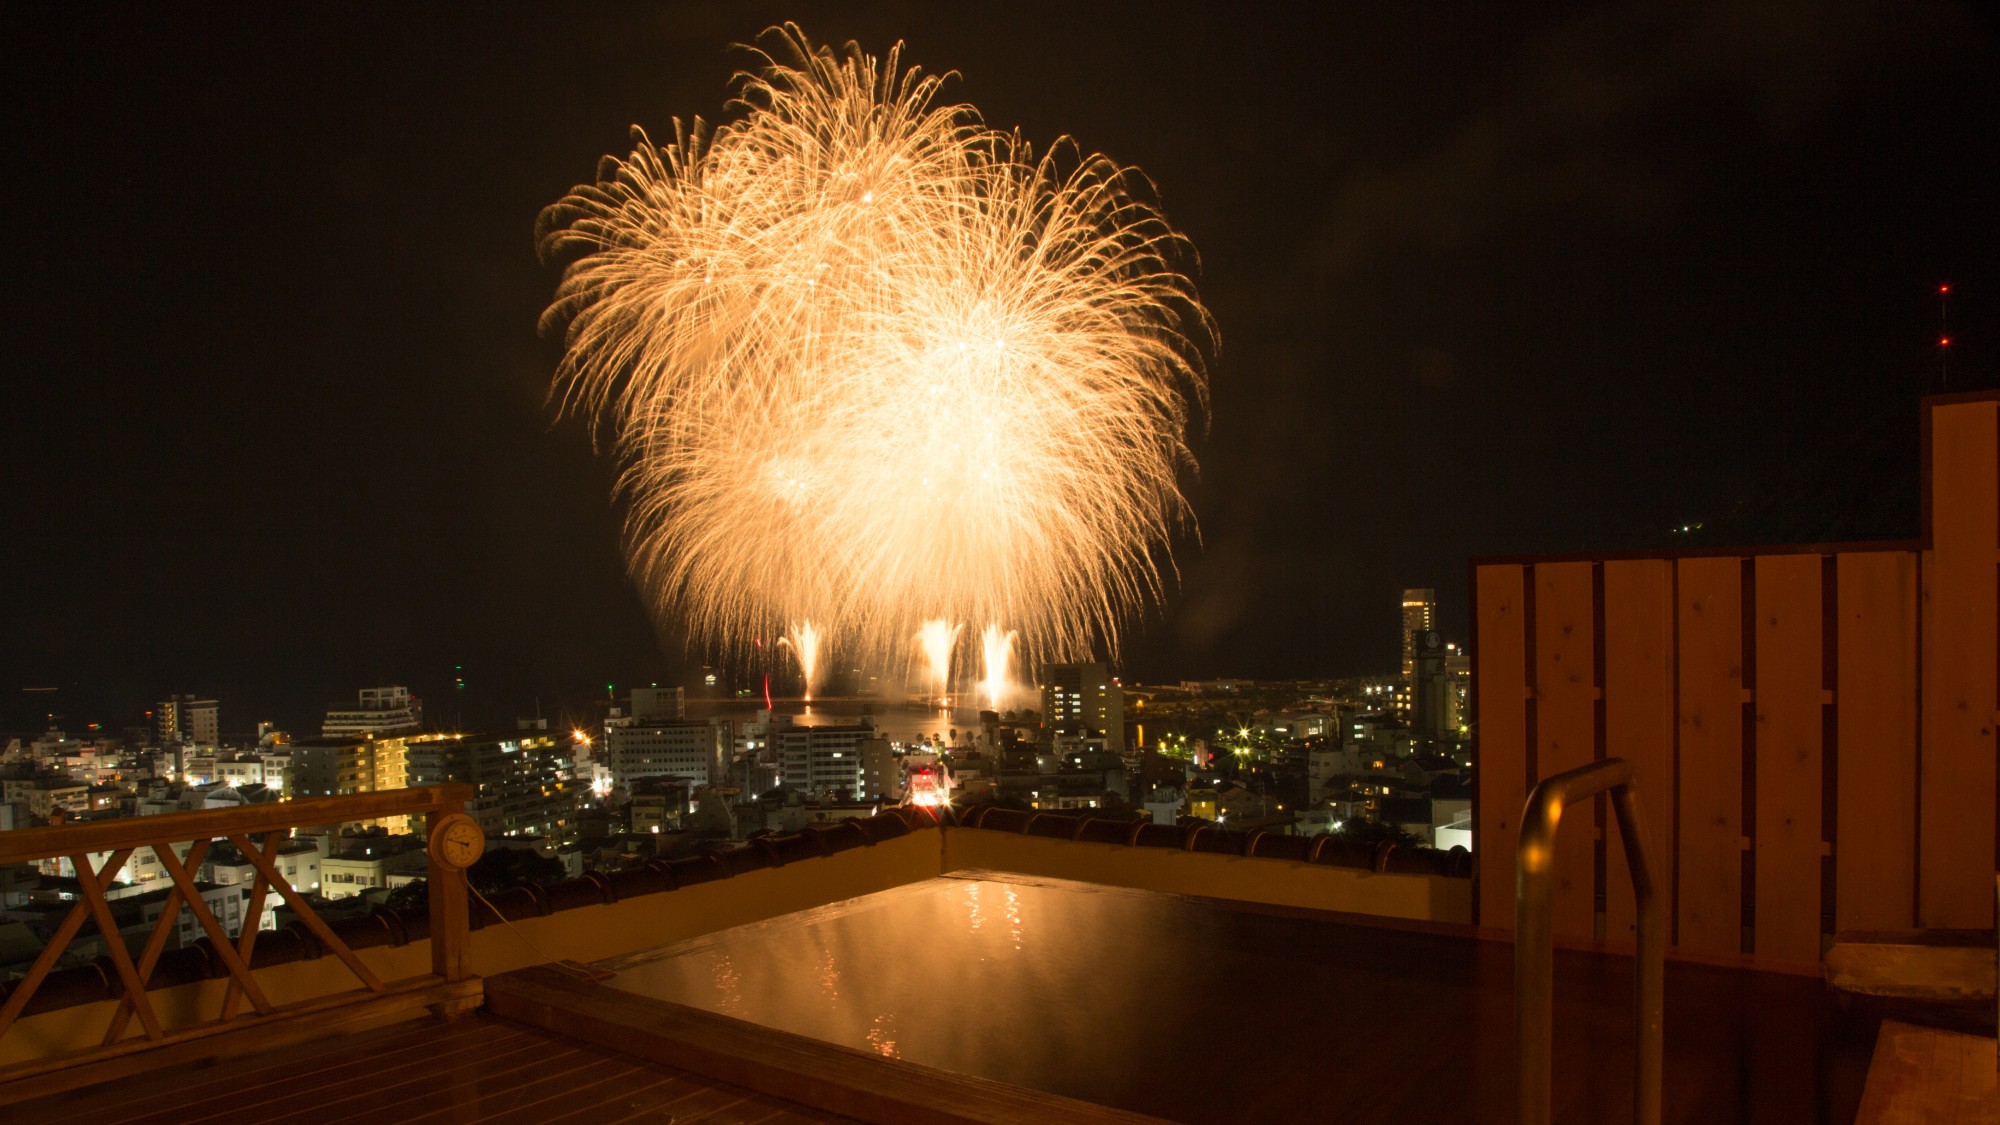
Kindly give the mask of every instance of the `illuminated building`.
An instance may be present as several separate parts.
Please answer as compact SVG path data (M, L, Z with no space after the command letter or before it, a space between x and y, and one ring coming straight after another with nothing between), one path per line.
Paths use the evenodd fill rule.
M1411 687L1412 706L1408 717L1416 748L1428 749L1441 740L1455 742L1457 737L1452 718L1455 709L1452 705L1453 688L1447 670L1447 647L1437 632L1427 630L1418 637Z
M219 703L211 699L199 699L191 694L172 695L157 704L154 714L157 738L160 745L179 744L214 746L219 742Z
M320 887L321 842L317 837L298 837L282 843L272 861L279 873L294 887L302 891L317 892ZM214 843L201 868L200 878L219 886L241 888L246 894L258 877L257 868L227 840ZM257 925L260 930L274 930L276 926L276 911L283 903L281 896L267 894Z
M404 738L363 736L334 737L322 736L293 742L289 773L283 785L288 795L296 799L364 793L407 787L407 746ZM377 822L392 832L407 831L408 817L390 817Z
M715 782L726 737L724 727L708 720L671 719L645 721L634 719L609 721L606 725L604 762L610 773L612 785L630 790L634 783L647 778L666 777L677 778L698 786Z
M359 896L370 890L389 889L424 878L428 862L421 837L402 834L390 835L370 833L329 839L332 851L319 860L320 893L326 900Z
M575 835L577 812L583 786L572 780L571 735L553 732L521 731L498 734L426 734L408 739L408 780L411 787L463 782L475 785L476 795L466 808L489 837L534 836L564 839Z
M1211 787L1189 788L1186 792L1186 815L1200 819L1215 820L1219 810L1217 791Z
M644 835L655 835L678 828L684 816L693 806L690 783L676 778L653 778L637 782L625 812L630 833Z
M1124 751L1123 691L1103 663L1046 664L1042 668L1042 709L1044 730L1053 742L1087 739L1103 739L1106 750L1122 755Z
M861 762L860 795L865 799L901 799L905 788L903 774L890 743L885 739L866 739L860 744Z
M865 721L854 725L811 727L793 727L779 730L774 737L782 784L810 795L854 796L866 790L865 767L872 754L879 762L880 752L873 744L887 745L871 722Z
M1471 714L1470 701L1471 669L1470 655L1455 644L1448 643L1446 647L1445 672L1447 682L1446 729L1455 733L1463 741L1468 737Z
M1436 591L1428 588L1408 588L1403 591L1401 603L1401 676L1407 685L1415 674L1415 662L1421 636L1435 628L1436 604Z
M284 751L265 750L258 756L263 768L263 783L269 788L275 791L284 792L292 761L288 743Z
M23 806L30 817L45 821L59 809L66 815L86 812L89 806L89 785L65 778L45 778L10 780L5 783L6 801L11 804L17 803Z
M322 728L322 736L333 737L395 733L416 730L422 726L422 703L401 685L360 690L357 707L352 708L330 707Z

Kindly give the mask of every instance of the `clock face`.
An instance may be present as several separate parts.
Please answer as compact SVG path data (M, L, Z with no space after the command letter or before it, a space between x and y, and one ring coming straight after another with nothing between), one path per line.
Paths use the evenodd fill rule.
M456 814L445 821L439 828L436 838L440 860L454 867L465 868L476 862L483 853L485 844L484 834L476 822L462 814Z

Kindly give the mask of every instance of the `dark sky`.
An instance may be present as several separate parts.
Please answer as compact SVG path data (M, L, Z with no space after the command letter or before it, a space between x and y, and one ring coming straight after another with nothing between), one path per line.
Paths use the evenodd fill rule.
M557 349L534 330L556 278L534 256L534 216L642 125L721 110L737 43L788 17L822 40L907 41L907 60L964 75L951 92L1040 143L1064 133L1148 172L1202 257L1199 281L1223 335L1194 497L1203 542L1184 546L1182 588L1130 637L1126 671L1142 678L1351 674L1393 668L1398 589L1438 586L1446 634L1463 637L1467 558L1502 553L1911 535L1916 523L1916 394L1938 386L1936 283L1954 284L1952 389L1992 386L2000 353L2000 64L1993 22L1952 4L1331 5L1309 18L1276 6L1014 3L493 5L0 6L6 289L2 685L9 727L33 721L19 687L62 684L64 722L123 724L167 690L218 694L230 730L263 718L308 728L325 702L376 682L407 682L436 701L460 663L483 704L512 711L576 701L597 684L675 677L687 659L657 632L623 574L609 468L543 401Z

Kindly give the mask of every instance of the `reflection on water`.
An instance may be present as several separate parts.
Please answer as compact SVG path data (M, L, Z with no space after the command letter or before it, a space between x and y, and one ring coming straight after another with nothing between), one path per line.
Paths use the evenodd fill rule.
M726 952L719 951L712 964L712 979L715 993L713 1010L729 1015L744 1018L739 990L740 980L733 963Z
M889 1058L898 1058L894 1019L892 1015L886 1013L876 1016L866 1038L869 1046L878 1053Z
M1148 1081L1148 1067L1130 1065L1136 1060L1168 1058L1174 1048L1171 1013L1182 1003L1183 976L1193 954L1214 941L1213 913L1173 897L1072 884L1042 885L963 879L938 879L762 924L747 926L619 964L613 987L683 1003L864 1050L1100 1101L1122 1101L1105 1083Z
M614 986L866 1051L1185 1122L1242 1124L1307 1120L1478 1122L1505 1115L1514 1097L1511 946L1457 936L1343 924L1304 915L1075 883L939 878L608 962ZM1667 1059L1669 1123L1735 1121L1742 1106L1758 1106L1758 1124L1852 1119L1873 1037L1863 1036L1831 1104L1815 1063L1847 1049L1816 979L1676 965L1668 973ZM1564 1122L1630 1118L1631 960L1561 951L1556 966L1557 1103L1593 1110Z
M963 735L980 728L977 707L945 709L910 707L896 701L837 699L806 706L790 700L778 701L777 712L790 718L794 725L805 727L854 724L866 716L888 740L914 743L928 737L945 739L954 728ZM691 718L727 718L743 724L754 721L764 702L760 700L688 700L685 713Z
M837 1010L840 996L840 971L833 952L825 947L822 935L815 935L821 937L817 976L819 988L825 999Z

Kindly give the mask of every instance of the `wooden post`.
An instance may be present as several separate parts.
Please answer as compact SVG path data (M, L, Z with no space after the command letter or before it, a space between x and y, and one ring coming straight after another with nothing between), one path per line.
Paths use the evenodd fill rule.
M1524 568L1515 564L1477 566L1474 577L1475 651L1472 662L1479 719L1474 727L1479 768L1475 819L1477 879L1475 890L1480 925L1503 929L1513 924L1515 901L1515 856L1522 810L1528 791L1527 589Z
M2000 408L1987 400L1934 403L1925 413L1929 461L1920 622L1921 730L1917 825L1917 925L1926 928L1984 929L1995 924L1985 876L1995 855L1996 733L1996 633L2000 633L2000 572L1996 572L1996 542L2000 542L2000 482L1994 469L2000 460Z
M465 871L441 860L437 830L443 818L434 814L430 825L428 881L429 922L433 972L443 980L455 982L471 977L469 965L469 899Z

